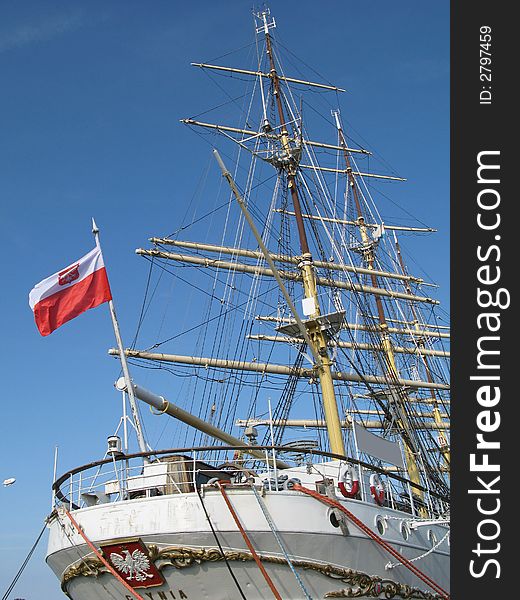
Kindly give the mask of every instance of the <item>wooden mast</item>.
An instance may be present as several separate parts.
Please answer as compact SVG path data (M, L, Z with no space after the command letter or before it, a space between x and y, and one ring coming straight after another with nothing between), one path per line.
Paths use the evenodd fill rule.
M316 367L322 393L322 400L331 452L338 454L345 455L345 450L337 402L334 389L331 368L332 363L328 353L326 337L313 320L321 314L317 290L316 277L304 224L296 179L296 175L298 167L296 159L291 147L281 96L280 81L274 59L269 29L274 23L269 24L267 20L268 13L264 10L261 14L266 43L266 51L270 66L270 75L273 86L273 91L278 113L281 142L284 153L282 166L287 176L287 184L291 197L295 213L302 257L299 267L302 275L305 298L312 301L314 309L309 316L308 332L313 354L318 354L321 359L320 363Z
M444 424L441 415L437 396L434 391L430 388L430 395L433 405L433 414L435 422L438 428L438 437L440 452L448 468L450 467L450 452L447 440L442 431ZM426 373L427 381L433 382L430 365L426 354L419 351ZM403 275L406 275L406 269L397 237L394 232L394 238L398 259ZM411 302L410 307L414 320L414 324L417 331L419 330L419 322L415 308ZM424 337L418 335L417 342L418 349L425 349L425 344ZM405 280L405 290L412 291L409 283Z
M353 196L357 214L357 221L362 243L360 250L363 259L369 270L374 271L375 256L374 243L369 237L361 204L359 191L355 177L352 171L352 167L343 130L340 122L338 113L334 112L340 145L342 146L348 180ZM421 484L420 473L416 458L417 449L415 447L404 403L406 399L401 397L401 393L397 392L392 398L391 403L397 410L397 417L403 431L404 448L407 468L411 481L417 484ZM391 341L388 330L388 326L382 301L376 294L375 299L381 335L381 345L386 360L388 377L392 381L399 380L399 374ZM370 276L373 288L379 288L378 277L373 271ZM420 491L421 498L424 495Z

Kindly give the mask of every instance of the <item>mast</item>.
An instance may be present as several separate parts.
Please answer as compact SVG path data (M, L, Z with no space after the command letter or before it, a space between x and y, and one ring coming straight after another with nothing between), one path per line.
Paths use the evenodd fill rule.
M147 452L148 448L145 440L140 421L137 405L133 391L126 355L123 348L123 344L113 301L111 298L108 303L111 318L117 345L119 350L119 355L124 378L128 387L128 395L139 447L141 452ZM99 229L92 217L92 230L95 240L96 246L101 249L100 242Z
M440 412L438 399L433 389L430 389L430 396L433 406L433 417L438 430L438 439L440 452L448 468L450 467L450 450L446 438L442 432L444 425ZM403 274L406 275L406 269L397 236L394 231L394 238L398 260ZM426 354L419 352L422 360L428 381L433 383L430 364ZM410 302L410 307L414 320L414 325L417 331L420 330L418 316L414 306ZM418 349L425 350L425 338L418 335L417 342ZM411 291L408 281L405 281L405 290Z
M358 250L371 273L370 277L373 288L379 288L378 277L374 272L375 254L375 242L370 239L365 221L357 182L353 173L349 154L338 112L334 110L333 114L335 118L340 144L343 148L343 154L346 166L348 184L352 192L357 214L356 222L361 236L361 245ZM420 472L416 457L417 451L405 407L406 393L396 390L395 394L391 394L391 405L394 409L396 416L401 427L407 468L411 481L417 484L421 484ZM388 330L388 326L382 301L380 296L374 295L381 338L381 345L387 368L388 377L392 382L400 379L392 344Z
M448 352L431 348L428 338L449 338L449 332L442 332L418 321L419 308L415 303L439 304L435 299L417 295L417 285L433 285L409 274L405 269L385 269L379 265L377 224L370 216L359 177L379 177L390 181L402 178L358 171L354 153L371 154L365 150L348 147L338 113L334 113L339 139L318 141L304 139L300 113L284 84L314 86L312 82L285 77L275 52L275 41L270 32L276 25L267 9L256 14L256 32L265 44L265 54L254 71L193 62L196 67L256 77L262 103L258 130L248 125L237 127L184 119L185 124L214 130L275 169L278 178L275 194L283 187L284 206L271 210L295 217L300 251L289 253L286 222L282 220L278 253L271 253L256 230L246 203L252 187L247 187L243 199L231 175L215 151L221 169L258 243L258 248L243 248L238 244L219 245L161 238L150 239L157 247L151 250L137 249L138 254L213 270L276 279L292 317L256 316L257 320L278 321L277 336L249 335L245 338L291 344L313 364L311 368L259 361L255 354L251 360L238 360L236 355L231 358L169 354L135 350L125 351L126 355L140 359L251 373L286 375L319 383L329 446L334 453L345 455L339 395L343 392L338 381L366 385L371 393L367 397L381 408L380 429L392 428L402 436L407 469L412 482L420 484L422 478L435 483L438 463L421 456L419 451L435 447L434 436L421 433L422 429L436 430L441 447L446 423L439 409L442 395L450 386L436 381L426 357L447 357ZM333 256L327 259L321 240L308 236L313 219L321 222L330 240L333 236L326 224L354 225L357 242L349 250L361 257L347 265L333 241ZM332 200L324 182L329 176L320 172L345 174L354 212L340 220L335 213L327 215ZM357 314L363 321L349 323L343 310L326 315L325 288L333 288L336 295L326 294L335 307L343 289L364 297L369 304ZM332 168L318 164L314 157L314 148L340 151L345 163ZM299 317L285 285L286 281L302 283L303 291L303 318ZM360 369L345 369L336 353L344 348L360 353ZM397 321L390 300L412 306L413 317ZM427 426L415 420L423 416L411 408L413 403L428 403L432 407ZM386 229L430 233L434 229L389 225ZM422 370L420 359L425 366L427 376L407 375L407 363ZM310 191L304 169L313 169L317 195ZM371 343L362 345L351 332L366 331ZM380 367L375 374L364 368L367 360L379 361ZM340 330L348 330L352 341L345 342L335 338ZM412 337L413 345L401 344L395 336ZM186 248L187 253L171 252L164 245ZM308 151L311 165L305 165L301 154ZM315 202L313 211L306 201L308 193ZM426 397L416 391L422 388L433 390ZM288 409L283 408L285 420L279 423L288 423ZM446 444L440 452L449 461ZM225 259L226 254L234 256L232 262ZM220 255L212 259L207 252ZM413 356L403 362L402 355ZM400 289L395 281L404 283ZM339 270L343 276L333 276Z
M298 168L297 157L299 153L298 149L291 147L281 96L280 82L275 63L269 29L275 26L274 20L268 23L268 12L264 11L258 16L262 18L266 44L266 51L270 66L270 73L279 121L281 142L283 154L280 164L280 169L286 172L287 184L295 213L302 259L299 265L304 287L304 297L313 308L309 311L308 332L313 355L319 355L321 362L316 367L322 393L322 400L331 452L338 454L345 455L345 450L338 408L331 371L332 362L329 356L325 335L313 320L321 314L317 290L316 276L311 253L309 247L301 207L296 178Z

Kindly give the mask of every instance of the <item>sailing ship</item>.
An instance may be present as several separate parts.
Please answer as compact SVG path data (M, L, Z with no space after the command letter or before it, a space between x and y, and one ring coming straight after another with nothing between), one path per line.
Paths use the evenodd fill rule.
M60 581L63 592L72 600L125 599L307 599L349 597L412 598L449 598L449 329L436 318L439 302L427 293L436 286L409 271L400 243L403 236L432 233L432 228L383 223L376 205L377 184L401 181L397 175L372 172L367 166L371 152L352 142L336 107L317 123L302 96L307 92L339 98L342 89L326 82L298 78L284 71L273 16L268 9L255 14L255 68L192 63L204 71L237 79L248 95L241 123L212 123L189 117L182 122L221 141L213 152L220 175L215 185L226 190L226 201L212 210L206 203L206 223L218 210L227 213L221 232L207 226L211 240L200 242L180 238L186 227L169 236L151 239L151 247L135 251L150 261L150 267L203 294L201 302L186 293L187 307L195 314L184 331L145 349L116 347L109 352L121 360L123 375L115 385L122 395L123 417L102 459L63 473L53 484L54 509L50 517L47 562ZM157 418L175 423L179 446L165 449L149 448L139 408L146 403ZM138 365L170 372L172 381L163 395L140 386L135 377ZM129 430L135 432L137 451L130 450Z

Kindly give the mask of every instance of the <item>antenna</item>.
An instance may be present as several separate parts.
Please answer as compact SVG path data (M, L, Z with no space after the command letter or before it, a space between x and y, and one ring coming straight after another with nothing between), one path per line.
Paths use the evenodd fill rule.
M264 32L266 35L270 29L276 27L276 23L274 18L271 18L271 21L268 21L268 17L270 17L270 9L266 8L260 13L254 13L255 17L262 20L262 25L260 26L256 23L257 27L256 28L256 33L260 33Z

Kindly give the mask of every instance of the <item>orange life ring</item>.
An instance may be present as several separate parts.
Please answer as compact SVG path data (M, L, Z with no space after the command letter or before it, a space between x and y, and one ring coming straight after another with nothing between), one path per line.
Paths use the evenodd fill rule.
M338 486L342 495L348 498L354 498L358 495L360 487L359 482L359 478L355 468L351 465L346 465L341 467L338 479ZM348 484L349 488L346 488Z
M385 498L385 492L384 487L378 475L374 473L370 475L370 492L374 500L379 506L383 505Z

